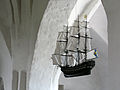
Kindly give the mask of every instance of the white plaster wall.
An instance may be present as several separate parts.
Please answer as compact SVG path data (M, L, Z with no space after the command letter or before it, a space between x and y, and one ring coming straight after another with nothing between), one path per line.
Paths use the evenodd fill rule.
M67 15L66 11L68 12L68 16L69 15L72 9L75 4L76 0L70 0L68 3L68 0L50 0L47 8L43 17L39 30L38 37L35 49L34 57L31 70L30 82L29 86L29 90L57 90L57 88L58 88L56 84L58 83L59 73L60 75L60 70L56 69L58 68L54 66L52 64L51 56L54 52L58 31L62 31L63 29L63 25L67 23ZM67 3L69 7L68 9L67 7ZM56 77L56 76L56 72L58 76ZM55 76L56 78L55 80Z
M106 90L107 84L107 79L108 63L108 42L107 35L108 37L107 26L107 21L106 14L102 5L101 4L95 13L90 20L90 25L94 30L91 29L90 31L91 33L91 37L93 37L92 43L92 47L98 49L98 53L99 57L100 58L96 59L96 65L94 69L92 70L92 74L89 76L85 76L73 78L67 78L69 79L64 78L63 74L61 75L59 83L60 84L64 85L65 90Z
M91 19L90 22L90 24L94 30L92 32L91 30L91 35L94 39L93 38L92 43L93 49L95 46L98 50L99 57L96 61L95 73L94 74L96 78L96 80L95 80L97 85L100 87L100 90L102 89L103 90L107 90L108 78L108 44L109 46L108 41L108 30L107 25L108 27L108 22L105 10L104 9L103 5L100 5L98 9Z
M108 89L105 90L120 90L120 0L102 0L107 14L108 22L108 38L109 42L108 51L108 63L109 67L108 76Z
M101 0L77 0L77 1L72 11L71 12L70 16L69 17L68 22L69 24L68 25L70 26L74 24L74 19L75 21L78 17L79 14L79 19L82 20L84 19L84 15L87 15L87 20L89 21L95 12L97 8L98 8L101 3Z
M4 90L12 90L12 62L10 54L5 42L5 41L1 32L0 30L0 77L2 77L4 82Z

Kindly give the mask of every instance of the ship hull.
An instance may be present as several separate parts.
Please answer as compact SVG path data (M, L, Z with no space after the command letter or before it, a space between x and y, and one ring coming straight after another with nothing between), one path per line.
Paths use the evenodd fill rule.
M73 67L68 67L64 66L66 67L61 67L61 71L62 71L65 77L72 77L81 76L90 75L91 73L92 68L93 69L95 65L95 61L91 60L84 62L80 64Z

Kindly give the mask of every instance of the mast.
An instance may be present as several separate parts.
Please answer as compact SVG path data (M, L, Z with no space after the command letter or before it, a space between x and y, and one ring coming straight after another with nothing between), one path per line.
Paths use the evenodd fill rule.
M79 28L80 30L79 23L79 14L78 17L78 44L77 49L78 59L77 57L78 61L77 59L79 65L80 56L80 54L79 51L80 53L79 49L80 37L80 35L79 30L80 32Z
M65 52L66 56L65 57L66 63L66 67L68 64L68 60L67 62L68 58L68 52L67 48L68 40L68 25L67 23L66 35L66 41Z
M67 48L68 42L68 14L67 10L69 7L68 8L68 4L67 2L67 7L66 12L67 20L66 33L66 42L65 51L66 55L65 58L66 62L66 66L68 66L68 52Z
M68 66L68 52L67 48L68 42L68 20L67 21L66 32L65 30L66 34L66 42L65 47L65 51L66 57L65 55L66 66ZM68 13L66 8L66 12L67 18L68 19ZM68 2L67 4L67 9L68 7Z
M85 15L84 18L86 19L85 22L85 62L87 59L87 15Z

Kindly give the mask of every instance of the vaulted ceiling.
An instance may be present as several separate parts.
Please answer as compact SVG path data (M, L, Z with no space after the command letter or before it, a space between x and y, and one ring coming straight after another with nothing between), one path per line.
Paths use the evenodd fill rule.
M26 68L27 62L28 64L28 59L32 59L32 55L34 51L34 48L37 36L38 29L43 15L45 10L47 6L48 0L1 0L0 3L0 29L2 32L6 42L7 46L12 57L15 63L14 65L13 63L15 69L17 69L16 67L24 69L22 67ZM22 64L24 65L22 66L16 66L17 63Z

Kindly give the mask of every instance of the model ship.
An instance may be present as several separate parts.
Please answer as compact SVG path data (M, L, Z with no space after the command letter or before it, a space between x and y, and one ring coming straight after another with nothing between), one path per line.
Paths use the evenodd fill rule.
M79 16L77 21L75 21L75 25L73 26L67 26L69 25L64 26L64 31L58 33L57 43L56 44L56 48L54 54L52 56L53 63L54 65L58 65L61 69L61 70L64 74L65 77L74 77L79 76L90 75L91 73L91 71L95 65L95 60L98 56L97 54L97 50L91 48L91 40L92 38L90 36L90 29L88 27L87 16L85 15L84 19L81 23L79 20Z

